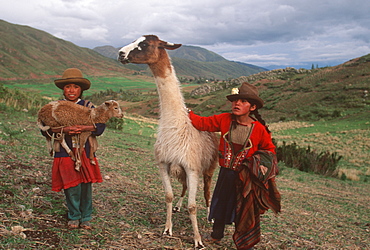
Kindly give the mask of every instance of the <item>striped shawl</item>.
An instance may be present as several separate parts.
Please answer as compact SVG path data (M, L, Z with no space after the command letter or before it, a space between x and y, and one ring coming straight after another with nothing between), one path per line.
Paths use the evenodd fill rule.
M238 250L248 249L252 247L260 241L260 214L262 214L270 208L276 215L280 212L281 208L280 204L281 198L280 194L277 189L275 182L275 177L278 173L277 159L275 154L266 150L261 150L256 152L252 157L247 158L244 162L244 167L239 173L239 179L237 185L237 202L236 209L235 232L233 236L234 241ZM262 173L260 166L261 165L265 166L268 170L265 174Z

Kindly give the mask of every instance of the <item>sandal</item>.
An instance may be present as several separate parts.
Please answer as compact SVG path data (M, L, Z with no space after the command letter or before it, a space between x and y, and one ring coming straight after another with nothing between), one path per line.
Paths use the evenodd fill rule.
M81 228L89 230L92 229L91 223L89 221L85 221L81 223L80 222L80 226Z
M75 229L79 227L79 220L71 220L69 221L68 222L68 228L73 229Z

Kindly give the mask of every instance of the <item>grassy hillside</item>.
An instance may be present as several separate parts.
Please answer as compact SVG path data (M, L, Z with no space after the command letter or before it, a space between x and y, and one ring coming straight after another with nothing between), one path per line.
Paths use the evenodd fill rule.
M368 94L370 90L370 54L361 57L351 60L343 64L333 67L322 68L311 70L284 69L268 71L249 76L240 77L231 81L229 88L216 92L210 93L211 98L209 98L193 109L204 115L208 115L217 110L224 111L230 109L225 103L225 96L230 93L230 88L240 86L241 82L246 81L255 84L259 89L261 96L265 101L265 105L262 111L270 121L303 120L326 120L336 118L341 118L356 119L360 116L363 116L370 121L370 95ZM204 98L201 95L193 98L194 99Z
M38 79L36 81L45 81L55 77L59 77L66 68L73 67L78 67L87 75L107 76L114 75L131 75L132 71L126 68L115 60L107 58L92 50L85 48L78 47L70 42L57 38L43 31L26 26L16 25L0 20L0 34L1 38L0 43L0 81L13 81Z
M99 139L98 157L104 179L103 183L94 185L94 212L93 227L92 231L67 229L66 209L63 194L50 191L50 181L52 158L47 154L45 142L36 126L35 117L25 112L5 112L0 110L0 244L3 249L190 249L193 247L191 226L186 210L174 215L174 235L170 237L163 237L165 214L164 193L153 154L153 146L155 138L155 121L141 117L126 116L124 129L121 131L108 128ZM282 212L278 218L270 211L262 216L262 241L257 245L257 249L369 249L370 211L369 182L333 179L289 169L279 162L280 174L277 178L277 184L282 196ZM201 192L198 192L198 218L201 235L211 232L211 226L206 220L206 212ZM291 130L300 129L299 134L305 133L304 128L312 128L302 123L278 123L273 129L275 133L284 136ZM217 249L235 249L232 239L233 227L227 226L225 238ZM176 199L180 192L180 186L175 184ZM355 130L350 132L354 136L361 136Z

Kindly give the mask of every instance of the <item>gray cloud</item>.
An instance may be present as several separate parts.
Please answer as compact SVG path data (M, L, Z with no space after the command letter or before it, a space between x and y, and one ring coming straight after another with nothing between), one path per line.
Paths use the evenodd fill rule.
M30 1L23 0L11 1L1 0L0 16L8 22L27 25L43 30L63 39L70 41L80 46L92 48L103 45L122 46L145 34L155 34L165 40L170 42L201 46L220 54L229 60L240 61L265 67L270 65L307 67L312 64L323 66L333 66L359 56L368 54L370 50L370 20L369 16L370 2L361 0L315 0L307 1L285 0L250 0L246 1L234 0L223 1L197 0L184 0L179 3L168 0L143 0L136 3L126 0L122 1L74 0L36 0Z

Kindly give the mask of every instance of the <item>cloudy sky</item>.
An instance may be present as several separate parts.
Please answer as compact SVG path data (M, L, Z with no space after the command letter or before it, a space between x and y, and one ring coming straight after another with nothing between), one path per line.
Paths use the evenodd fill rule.
M43 0L0 0L0 19L16 24L27 25L44 31L82 47L92 48L105 45L120 47L128 44L142 35L153 34L168 42L199 46L217 53L229 60L244 62L271 69L292 66L298 68L311 68L311 66L334 66L354 58L370 53L370 1L365 0L174 0Z

